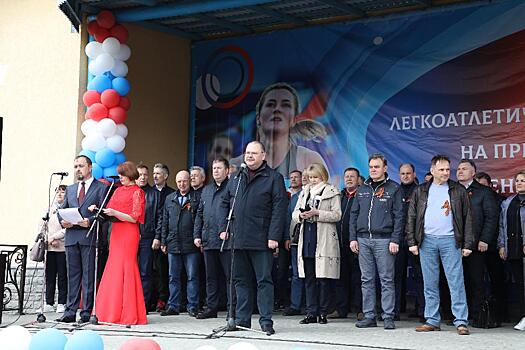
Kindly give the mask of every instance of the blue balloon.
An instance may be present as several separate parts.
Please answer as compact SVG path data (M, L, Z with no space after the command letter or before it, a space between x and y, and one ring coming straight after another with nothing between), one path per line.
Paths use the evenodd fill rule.
M113 89L117 91L120 96L124 96L128 94L130 90L130 85L127 79L126 79L122 77L117 77L112 81L112 85Z
M104 350L104 344L101 336L95 332L90 330L82 330L74 333L68 340L63 350Z
M115 154L115 165L118 165L126 161L126 157L124 153L125 152L120 152Z
M32 338L29 346L29 350L63 350L67 342L67 338L62 332L57 329L53 328L49 328L38 331Z
M96 153L95 160L97 164L104 168L108 167L114 164L115 160L115 154L114 152L107 148L103 148L103 149L97 152Z
M89 81L87 85L87 90L96 90L94 81L94 77L92 77Z
M95 154L97 153L91 150L83 149L79 154L87 157L93 162L91 163L95 162Z
M88 85L88 89L91 89L89 84L92 84L92 88L93 88L101 94L104 90L109 89L113 86L112 85L111 79L104 75L99 75L94 78Z
M98 180L98 179L102 178L104 173L103 168L99 165L97 163L93 162L92 167L92 174L94 178Z
M106 72L102 74L106 75L110 80L112 80L116 78L111 72Z
M114 166L112 166L104 168L103 174L105 178L108 178L110 176L118 176L117 167L115 164Z

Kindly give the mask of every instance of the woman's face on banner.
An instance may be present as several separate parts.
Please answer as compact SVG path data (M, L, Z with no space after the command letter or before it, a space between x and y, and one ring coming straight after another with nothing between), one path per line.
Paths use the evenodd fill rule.
M269 134L275 133L282 134L288 134L294 122L294 114L295 108L294 97L292 93L285 89L276 89L268 92L265 97L258 117L258 121L264 133Z

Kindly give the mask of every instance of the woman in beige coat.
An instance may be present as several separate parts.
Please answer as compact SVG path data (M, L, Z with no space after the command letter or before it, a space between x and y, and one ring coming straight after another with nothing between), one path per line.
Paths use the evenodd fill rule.
M307 168L309 183L302 191L292 216L294 220L301 223L298 247L298 269L300 278L305 278L306 300L306 317L299 323L303 324L316 323L326 324L329 304L329 279L339 279L340 269L340 252L336 224L341 219L340 193L338 189L327 183L328 177L328 172L322 164L314 163Z

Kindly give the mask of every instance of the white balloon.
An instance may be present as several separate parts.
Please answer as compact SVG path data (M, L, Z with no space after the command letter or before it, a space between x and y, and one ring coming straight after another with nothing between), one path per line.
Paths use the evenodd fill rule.
M84 138L81 143L82 149L95 151L96 152L106 147L106 141L104 137L100 134L97 132L93 132Z
M108 118L103 118L105 119L100 120L96 126L97 132L106 138L114 135L117 129L117 127L115 123L112 119Z
M124 77L127 75L128 71L128 67L126 63L120 60L116 59L115 58L115 63L113 68L110 73L117 77Z
M117 38L111 37L107 37L102 44L102 50L107 53L112 55L114 57L120 50L120 43Z
M121 43L119 52L115 55L114 54L114 58L124 61L128 60L130 58L131 52L130 48L126 44L122 44Z
M100 68L97 64L97 60L94 59L90 61L88 65L88 69L89 73L96 76L100 75L105 72L104 71L100 69Z
M31 339L31 335L28 330L21 326L16 325L14 326L10 326L0 331L0 344L2 344L2 350L28 350L30 345Z
M250 343L246 342L240 342L232 345L227 349L230 350L258 350L258 348L254 345Z
M97 57L95 61L98 69L102 70L102 72L106 72L111 70L114 66L115 62L114 58L109 54L107 53L102 53Z
M90 58L93 59L97 58L103 51L102 49L102 45L100 43L96 41L91 41L93 42L90 42L86 45L85 50L86 55Z
M98 123L95 121L91 119L88 119L84 121L81 126L81 130L84 135L87 136L95 131Z
M115 135L106 139L107 148L108 148L114 152L117 153L122 152L125 147L125 141L123 137L119 135Z
M126 138L128 134L128 129L126 125L122 124L117 124L116 127L117 127L116 132L116 134L122 136L120 137Z

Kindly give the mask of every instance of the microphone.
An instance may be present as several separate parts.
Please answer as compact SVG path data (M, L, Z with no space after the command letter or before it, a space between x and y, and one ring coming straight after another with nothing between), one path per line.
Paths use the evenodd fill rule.
M246 171L247 167L246 163L242 162L244 163L241 163L240 168L241 166L240 172Z
M51 175L67 176L69 175L68 172L55 172Z
M112 176L106 176L106 178L117 180L115 179L119 179L119 176L114 176L116 175Z

